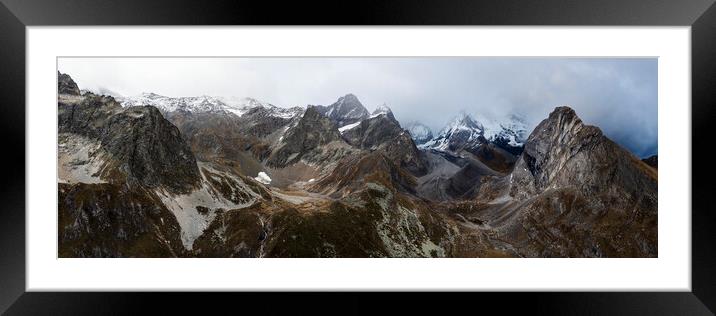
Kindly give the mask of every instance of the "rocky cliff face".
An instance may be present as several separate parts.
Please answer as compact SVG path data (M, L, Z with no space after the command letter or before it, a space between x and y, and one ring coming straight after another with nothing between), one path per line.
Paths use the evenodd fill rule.
M100 138L102 145L116 159L121 162L120 169L127 174L130 182L135 181L146 187L164 187L175 192L187 192L198 186L200 180L200 176L193 153L185 142L177 128L164 118L155 107L130 107L107 118L107 125Z
M424 159L424 155L420 152L411 138L409 133L402 128L389 109L386 107L378 110L369 118L357 123L342 131L342 136L344 140L353 146L367 150L381 150L387 157L396 162L409 171L417 175L423 175L427 170L427 164Z
M251 130L253 125L243 124L243 121L234 115L229 115L213 113L197 113L182 111L176 111L165 114L167 119L179 128L181 134L188 144L198 161L213 162L235 169L242 174L255 175L262 170L260 166L260 160L265 159L270 153L270 144L267 140L246 132L247 128Z
M185 256L186 252L179 238L180 228L173 214L167 210L155 195L140 189L130 189L120 184L87 184L83 183L73 184L59 183L58 228L59 257L178 257Z
M343 129L342 134L343 138L350 144L362 149L376 149L383 144L391 141L405 132L394 118L385 114L379 114L369 119L363 120L355 126L349 129Z
M244 135L259 137L264 137L269 135L286 126L295 119L299 119L299 115L304 112L302 109L298 108L293 109L295 112L293 116L278 116L273 108L259 107L251 108L239 118L238 123L239 131Z
M342 141L340 134L335 124L328 118L322 115L316 107L309 107L296 125L287 130L276 150L272 152L267 162L270 165L279 167L289 165L298 162L303 157L317 150L322 150L321 147L335 141Z
M88 93L77 102L58 102L58 128L60 133L72 133L98 140L105 151L112 155L113 165L104 166L102 174L109 182L126 181L130 184L152 187L162 186L174 192L187 192L198 185L200 177L193 154L184 141L177 128L165 119L155 107L134 107L123 109L112 97L100 96ZM121 180L113 179L118 173L124 176Z
M122 108L112 97L98 96L90 93L85 96L77 98L60 98L58 101L58 128L60 133L75 133L99 139L106 127L109 117L117 113L121 112Z
M523 189L540 192L550 187L575 186L585 194L594 194L611 190L616 186L635 196L639 192L656 196L656 174L647 169L645 164L628 152L604 136L599 128L593 126L585 125L572 109L567 107L558 107L550 114L549 118L541 122L527 140L524 152L516 167L516 179L521 181L526 177L531 184Z
M549 117L537 126L526 142L524 151L511 174L481 189L481 199L495 199L497 207L488 207L481 214L489 225L522 254L526 256L615 257L653 257L657 255L657 177L654 170L604 136L598 128L584 124L572 109L560 106L552 112Z
M63 94L79 96L80 94L80 89L74 81L69 75L60 73L58 71L58 94L62 95Z

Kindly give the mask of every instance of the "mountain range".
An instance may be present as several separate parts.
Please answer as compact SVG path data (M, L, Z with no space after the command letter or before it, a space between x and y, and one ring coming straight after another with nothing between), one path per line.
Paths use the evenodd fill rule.
M60 257L657 257L657 181L656 156L644 162L603 135L598 127L585 125L570 107L558 107L529 134L523 119L514 115L499 121L480 119L461 112L437 134L418 121L402 125L386 104L369 112L356 96L348 93L329 105L312 105L284 108L250 98L194 97L169 97L151 93L130 97L81 91L69 75L58 73L58 240Z

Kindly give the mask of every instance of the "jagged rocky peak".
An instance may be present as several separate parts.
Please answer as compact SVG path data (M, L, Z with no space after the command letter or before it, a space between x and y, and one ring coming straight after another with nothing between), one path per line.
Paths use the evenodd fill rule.
M484 129L483 125L473 118L471 115L464 111L460 111L458 115L452 119L452 121L440 131L439 137L451 138L454 137L463 137L472 140L484 134Z
M446 125L436 137L422 145L422 147L444 151L456 151L466 147L474 147L485 142L484 136L484 126L470 116L466 111L461 111L450 123Z
M598 127L584 124L572 108L563 106L557 108L537 126L526 141L523 153L515 168L517 182L526 184L527 191L533 190L537 192L556 187L574 187L586 195L610 192L616 187L623 195L656 197L656 172L635 156L606 137ZM526 183L518 179L530 179Z
M527 136L527 129L526 124L520 116L513 114L503 118L495 119L482 118L478 120L474 118L469 114L462 110L434 139L431 143L425 145L424 147L441 150L450 150L459 149L460 147L478 145L486 142L490 142L514 155L519 155L521 151Z
M271 116L284 119L289 119L294 117L303 113L304 108L296 106L297 107L286 108L277 106L268 102L249 97L237 98L239 97L220 97L219 99L226 105L224 109L229 112L233 113L240 117L244 115L255 115L257 114L265 116Z
M482 131L485 128L469 114L463 110L458 113L458 114L451 122L446 128L446 129L454 131L455 130L465 129Z
M298 162L306 154L318 148L331 142L341 140L341 136L335 124L327 117L321 114L317 106L309 106L296 125L289 128L286 132L279 146L271 155L268 159L267 163L272 166L283 167Z
M499 187L499 183L507 184L508 190L481 188L482 194L491 192L503 197L521 202L509 205L500 210L501 214L513 214L514 218L505 221L504 231L522 229L531 223L541 223L529 228L529 233L517 237L514 242L527 246L522 249L530 256L568 256L601 257L605 256L632 257L653 257L657 255L656 223L657 217L657 172L632 154L604 136L599 128L585 124L571 108L563 106L555 108L532 132L525 143L524 151L509 175L493 183ZM553 236L568 236L568 239L553 239Z
M352 94L348 94L342 97L341 97L334 103L328 106L315 106L315 110L335 122L338 127L342 127L346 125L361 121L369 117L370 115L369 111L365 108L356 96Z
M382 112L376 112L367 119L355 123L344 126L339 129L344 139L350 144L357 147L365 149L375 149L382 144L392 140L405 132L396 119L386 111Z
M107 123L108 118L118 112L122 111L122 106L111 97L107 96L101 96L91 93L87 93L83 96L78 96L71 98L58 98L58 131L61 133L75 133L91 137L99 137L103 132Z
M80 96L80 90L78 86L70 76L66 74L63 74L58 71L58 94L64 94Z
M592 147L602 140L603 135L600 129L593 126L585 125L572 108L565 106L561 106L554 109L547 118L538 125L526 141L522 159L526 164L527 168L535 179L535 184L538 189L546 188L567 161L578 153Z
M426 172L427 165L411 137L409 133L403 129L386 106L380 111L376 111L367 119L343 127L339 129L344 140L351 145L359 148L373 151L378 150L384 152L384 154L402 167L414 174L421 175Z
M393 120L395 120L394 114L393 113L391 109L384 103L382 105L378 107L372 112L371 117L375 117L381 115L385 115Z
M414 121L406 124L405 129L408 130L412 138L417 145L422 145L433 139L433 134L431 129L427 126L419 122Z

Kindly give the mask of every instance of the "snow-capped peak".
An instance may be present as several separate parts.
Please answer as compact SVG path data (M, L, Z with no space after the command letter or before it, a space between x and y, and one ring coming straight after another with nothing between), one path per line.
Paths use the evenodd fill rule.
M391 109L384 103L383 104L376 108L377 109L373 111L372 115L381 114L385 114L392 113Z
M215 97L208 96L182 97L170 97L161 95L151 92L144 92L136 96L123 98L121 101L122 106L126 107L133 106L153 106L163 111L168 112L178 111L179 110L191 112L223 112L226 106L222 101Z
M490 119L484 118L478 121L469 114L462 110L435 138L419 146L423 148L429 148L443 150L458 148L465 146L469 146L478 145L485 140L507 146L516 147L523 146L527 136L526 123L516 115L511 115L502 119Z
M422 148L431 148L444 151L445 150L452 149L477 142L484 132L484 127L467 113L462 111L448 123L435 138L421 145Z
M393 117L392 111L384 102L383 104L375 109L371 114L369 118L373 118L382 115L386 115L390 117Z
M240 98L238 97L222 97L221 99L226 105L225 110L235 114L240 117L252 109L257 108L261 108L274 109L279 108L272 104L265 102L263 102L253 98L245 97Z
M482 124L474 119L471 115L464 111L460 111L458 115L442 130L440 134L445 134L460 130L464 130L473 131L477 134L483 134L484 128Z
M493 142L502 142L513 147L523 146L528 135L527 126L523 119L519 116L513 114L499 120L486 120L484 135L485 138Z
M421 145L426 143L431 140L432 140L433 136L432 130L427 126L419 122L411 122L407 124L405 129L409 132L416 145Z

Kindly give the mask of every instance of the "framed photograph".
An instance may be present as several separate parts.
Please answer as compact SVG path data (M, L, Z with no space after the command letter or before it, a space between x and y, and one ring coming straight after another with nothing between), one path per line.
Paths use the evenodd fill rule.
M372 291L462 292L460 296L414 294L431 300L388 309L446 312L462 301L478 306L498 303L524 311L554 314L713 314L716 296L711 174L706 161L712 113L716 12L712 1L670 2L564 3L423 3L386 2L324 7L343 15L319 14L312 6L290 5L274 16L275 7L247 2L187 3L4 1L2 8L3 119L9 146L4 197L0 307L9 314L131 313L145 303L187 313L185 301L201 312L219 311L221 303L237 304L259 312L287 313L309 300L327 300L350 313L371 312L375 302L389 304L395 297L377 297ZM318 298L316 291L341 292ZM224 292L209 295L182 292Z

